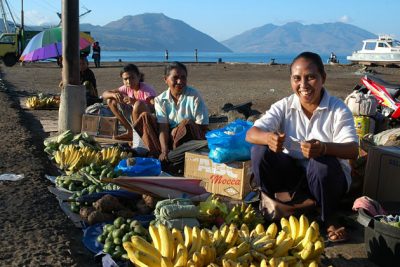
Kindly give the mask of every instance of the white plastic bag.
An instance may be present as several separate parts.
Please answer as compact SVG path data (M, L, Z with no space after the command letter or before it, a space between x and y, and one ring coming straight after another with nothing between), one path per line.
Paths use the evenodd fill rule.
M365 94L359 91L354 91L349 95L347 96L344 102L348 106L354 116L355 115L369 116L373 116L376 114L378 102L376 98L368 92L369 93Z

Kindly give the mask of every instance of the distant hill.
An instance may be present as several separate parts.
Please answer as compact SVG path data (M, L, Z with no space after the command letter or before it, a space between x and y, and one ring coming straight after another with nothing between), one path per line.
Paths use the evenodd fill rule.
M253 52L279 54L295 54L304 51L313 51L318 53L327 54L333 51L337 54L351 54L352 51L360 49L362 44L361 40L378 37L376 35L353 25L338 22L331 23L304 25L296 22L291 22L282 26L278 26L271 24L267 24L263 26L249 30L222 42L225 45L236 52Z
M192 51L196 48L204 52L230 52L232 51L211 37L197 30L180 20L173 19L161 14L147 13L133 16L126 16L119 20L111 22L103 26L96 26L89 24L83 24L80 26L82 31L91 31L91 35L97 40L99 40L100 44L103 49L112 50L149 51L162 51L166 49L173 51Z

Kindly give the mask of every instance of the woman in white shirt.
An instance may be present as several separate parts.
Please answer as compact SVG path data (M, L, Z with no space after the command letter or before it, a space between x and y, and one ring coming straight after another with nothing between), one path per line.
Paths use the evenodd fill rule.
M304 183L313 197L321 208L321 219L326 225L329 239L333 241L344 240L348 237L344 227L340 227L336 221L335 210L342 197L348 190L351 183L350 168L348 160L356 158L358 154L358 139L356 133L352 114L345 104L340 99L329 95L324 86L326 75L322 61L319 55L311 52L303 52L295 58L290 66L290 76L291 86L294 94L275 103L271 107L254 125L247 133L246 140L254 144L252 151L252 160L253 172L262 189L271 196L278 192L291 191L305 175Z

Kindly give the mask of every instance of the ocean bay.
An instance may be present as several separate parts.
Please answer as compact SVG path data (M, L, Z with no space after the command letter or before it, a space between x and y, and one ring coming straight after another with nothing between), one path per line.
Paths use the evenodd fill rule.
M266 53L252 53L220 52L204 52L198 51L197 58L197 62L218 62L220 58L222 62L233 63L265 63L263 64L271 63L273 59L275 63L282 64L289 64L296 55L297 54L289 55L277 55ZM101 54L101 60L104 62L116 62L120 61L125 62L163 62L167 61L165 57L165 51L117 51L103 50ZM168 61L196 62L195 52L186 52L168 51ZM346 55L337 55L340 63L347 64ZM321 54L321 57L325 63L330 56L328 55Z

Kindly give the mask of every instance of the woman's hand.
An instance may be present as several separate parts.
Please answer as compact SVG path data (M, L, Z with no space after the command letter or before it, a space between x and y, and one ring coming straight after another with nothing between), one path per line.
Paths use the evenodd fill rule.
M115 98L117 102L122 103L124 99L124 98L119 92L115 92L114 94L114 98Z
M283 133L272 133L272 132L268 134L267 140L267 144L270 150L271 150L276 153L284 151L283 150L283 145L285 138L285 134Z
M164 151L159 155L159 159L162 163L164 161L168 161L168 151Z
M123 102L126 104L130 105L134 105L135 101L135 99L128 96L126 96L123 98Z
M301 144L301 150L303 154L303 156L309 159L310 158L314 158L322 156L326 154L327 150L326 144L318 140L312 139L313 140L306 141L302 141Z

